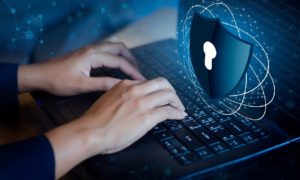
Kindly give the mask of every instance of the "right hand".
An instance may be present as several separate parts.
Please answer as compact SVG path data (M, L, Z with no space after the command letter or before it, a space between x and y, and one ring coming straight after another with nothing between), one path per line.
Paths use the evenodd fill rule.
M158 78L150 81L133 81L125 80L119 83L98 100L86 113L82 118L82 122L86 124L89 129L93 129L95 141L95 146L94 153L109 154L119 151L127 147L136 141L144 135L156 125L161 122L167 119L183 119L186 115L184 107L171 84L165 78ZM99 143L99 138L102 141Z
M59 178L77 164L90 157L99 154L110 154L121 150L129 146L143 136L157 124L167 119L172 119L177 120L182 119L186 116L185 109L178 97L174 89L166 79L162 78L158 78L150 81L142 81L138 80L134 81L124 80L120 82L95 102L93 106L80 118L69 123L54 129L46 133L52 145L55 154L56 170L56 178Z

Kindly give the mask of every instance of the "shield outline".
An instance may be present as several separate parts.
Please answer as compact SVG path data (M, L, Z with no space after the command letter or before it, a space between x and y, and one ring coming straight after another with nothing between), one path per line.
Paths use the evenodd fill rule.
M192 67L195 73L200 84L208 96L212 99L220 99L225 97L232 93L237 87L238 86L245 75L249 66L251 58L253 51L253 44L250 43L244 40L239 38L226 29L219 18L210 18L201 15L196 12L193 15L190 31L190 56L192 63ZM215 29L219 28L223 28L223 32L226 32L227 35L241 43L241 44L249 46L248 54L246 58L244 59L247 59L243 69L240 75L230 89L231 90L224 91L223 95L216 95L216 93L211 91L211 83L209 82L211 78L210 77L212 73L207 72L207 77L200 77L204 74L196 67L203 67L204 65L205 64L198 60L202 58L204 63L204 55L198 55L202 53L202 48L199 52L199 48L197 38L198 32L201 31L202 23L201 25L196 21L200 20L203 22L210 23L214 26L213 27L209 27L211 35L209 37L213 37L214 32L215 34ZM207 81L208 82L203 82L203 81ZM201 41L202 43L205 41ZM198 57L196 56L200 56L200 58ZM196 38L196 43L195 41ZM214 85L215 87L215 82Z

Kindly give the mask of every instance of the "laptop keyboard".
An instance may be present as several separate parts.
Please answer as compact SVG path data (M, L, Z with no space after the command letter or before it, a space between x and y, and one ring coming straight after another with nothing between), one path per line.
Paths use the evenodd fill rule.
M150 132L175 159L180 163L184 165L188 165L203 159L207 159L238 148L244 147L250 144L256 143L263 139L269 138L270 136L267 132L254 122L237 116L223 116L213 111L207 107L196 98L195 92L193 92L191 86L185 77L177 73L183 71L176 62L177 53L175 40L167 40L137 48L132 50L138 59L143 59L140 69L149 78L153 78L161 76L166 77L171 83L177 91L178 96L179 96L186 108L188 115L185 119L179 121L177 120L168 120L154 127Z

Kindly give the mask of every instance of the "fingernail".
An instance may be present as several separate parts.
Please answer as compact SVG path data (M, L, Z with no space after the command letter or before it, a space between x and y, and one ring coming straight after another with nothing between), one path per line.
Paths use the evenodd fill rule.
M184 118L185 117L188 115L186 112L181 112L181 114Z

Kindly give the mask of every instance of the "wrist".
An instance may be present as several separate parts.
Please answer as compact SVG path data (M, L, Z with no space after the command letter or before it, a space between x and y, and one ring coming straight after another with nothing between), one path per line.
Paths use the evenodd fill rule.
M105 150L105 143L104 138L105 132L104 134L102 129L91 125L89 122L89 117L86 117L84 116L73 122L79 127L77 131L77 132L81 132L79 134L80 141L86 146L85 150L88 156L87 158L100 154L102 154Z
M85 126L86 122L78 119L69 123L56 128L46 133L46 135L50 141L54 152L56 165L56 178L60 177L71 169L78 164L83 161L97 154L95 152L96 139L91 129ZM98 137L98 144L102 144L100 143Z
M43 85L46 84L45 79L46 79L44 74L43 73L42 66L39 64L34 64L30 65L20 65L18 69L18 85L19 93L21 93L38 90L44 90Z

